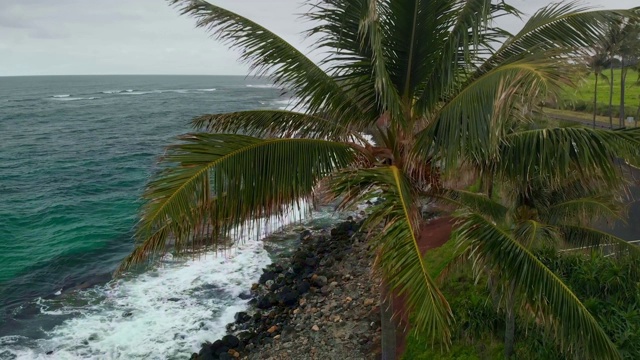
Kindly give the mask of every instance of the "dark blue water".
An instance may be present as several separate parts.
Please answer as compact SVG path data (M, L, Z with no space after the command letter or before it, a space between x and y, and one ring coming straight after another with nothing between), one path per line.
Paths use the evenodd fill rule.
M260 79L237 77L191 76L65 76L61 77L16 77L0 78L0 339L0 357L36 357L49 347L66 349L81 339L43 343L37 339L69 336L70 328L59 334L47 333L66 320L89 314L105 314L104 300L113 294L74 295L81 289L106 283L115 267L132 248L132 229L135 223L139 197L158 157L175 136L190 130L189 120L196 115L260 108L278 108L284 105L278 91ZM93 347L65 352L69 358L98 356L111 357L106 352L118 347L116 338ZM146 356L117 349L113 356ZM263 260L260 248L251 248L248 252ZM105 322L104 318L95 318L96 323ZM119 304L110 304L117 312ZM180 269L189 267L181 262ZM258 263L262 260L244 259Z

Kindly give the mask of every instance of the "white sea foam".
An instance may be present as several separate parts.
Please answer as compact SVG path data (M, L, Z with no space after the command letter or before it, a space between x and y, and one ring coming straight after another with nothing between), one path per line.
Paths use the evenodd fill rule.
M51 98L51 100L58 101L71 101L88 100L92 100L99 99L99 97L53 97L55 98Z
M62 94L60 95L53 95L50 97L55 98L67 98L71 96L70 94Z
M157 91L139 91L127 90L124 92L122 92L118 94L129 95L144 95L148 94L157 93Z
M247 84L246 87L253 88L280 88L274 84Z
M257 234L263 235L303 217L300 211L292 211L282 220L272 219L263 223L260 227L244 227L245 241L228 252L216 254L212 253L203 254L200 258L189 260L173 260L169 255L156 267L140 275L112 282L103 286L74 293L75 301L61 300L64 296L38 301L43 314L73 316L48 333L46 339L35 340L8 336L0 339L0 346L18 359L155 359L178 358L199 350L200 344L207 340L211 341L225 334L225 325L233 321L234 313L246 309L246 302L237 297L259 278L261 269L270 263L270 259L261 242L254 239ZM45 355L49 351L53 351L53 355Z
M167 89L145 90L130 90L115 92L112 94L135 95L160 94L165 93L178 93L183 94L203 92L212 92L218 90L214 88L209 88L207 89Z

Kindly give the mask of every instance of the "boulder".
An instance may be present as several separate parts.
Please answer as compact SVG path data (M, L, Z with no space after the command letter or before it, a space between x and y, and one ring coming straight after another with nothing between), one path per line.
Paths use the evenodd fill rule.
M327 277L323 276L312 276L311 280L311 284L319 288L323 288L322 287L327 285L328 280Z
M215 358L214 353L209 344L203 344L198 354L198 359L205 360L214 360Z
M276 280L274 279L278 276L277 275L275 272L271 271L266 271L260 276L259 283L262 284L266 284L267 281L272 280Z
M228 352L230 348L226 346L223 346L214 351L214 354L218 356L218 357L222 354L228 353Z
M217 340L212 343L214 344L210 344L209 348L210 346L211 351L215 353L218 349L224 346L226 344L221 340Z
M318 261L317 257L313 256L309 257L307 257L304 262L305 265L309 267L315 267L318 265Z
M232 348L230 349L236 348L240 345L240 341L239 340L236 336L232 335L227 335L223 337L222 340L228 348Z
M309 282L302 280L303 281L298 281L296 285L296 289L299 294L303 294L308 292L311 286L309 283Z
M292 306L297 304L299 296L298 292L288 287L284 287L280 293L278 293L278 299L280 304L286 306Z
M256 336L256 335L254 332L250 331L243 331L237 334L237 335L240 341L246 343L248 342Z
M239 312L235 314L234 318L236 323L240 324L248 322L250 319L251 321L251 316L249 315L245 312Z
M227 352L219 355L218 358L220 360L233 360L234 358Z
M269 309L278 303L278 300L274 294L270 293L264 296L259 298L257 304L256 303L257 308L264 310Z

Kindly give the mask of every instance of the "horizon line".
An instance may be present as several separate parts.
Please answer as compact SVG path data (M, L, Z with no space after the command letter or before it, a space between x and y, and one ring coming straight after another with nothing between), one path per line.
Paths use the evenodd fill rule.
M234 76L257 77L265 77L248 74L47 74L25 75L20 74L18 75L0 75L0 78L7 77L42 77L65 76Z

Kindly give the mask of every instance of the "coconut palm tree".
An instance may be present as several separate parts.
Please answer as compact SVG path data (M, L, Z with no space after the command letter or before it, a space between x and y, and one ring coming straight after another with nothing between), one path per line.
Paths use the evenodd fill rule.
M139 244L123 264L124 269L170 250L179 254L202 246L215 246L237 226L266 217L281 215L327 183L349 203L382 190L382 205L375 208L365 228L377 232L371 239L378 249L377 263L390 290L406 297L407 306L415 315L412 329L448 343L452 318L448 303L429 274L418 245L430 237L420 230L424 223L418 205L446 184L442 180L470 161L489 173L499 147L508 146L523 155L515 160L514 176L526 177L543 170L554 180L576 170L613 183L620 178L609 162L623 150L619 143L639 145L637 132L599 132L595 130L538 129L507 138L502 119L525 119L536 98L557 92L572 80L567 60L575 58L577 49L594 46L614 18L628 14L624 11L594 11L569 4L552 4L535 13L514 36L493 25L497 17L518 15L518 11L503 2L493 3L489 0L322 0L312 3L307 17L315 24L306 34L317 39L315 48L328 54L319 65L269 30L244 17L201 0L173 0L183 13L195 17L198 24L237 50L257 74L266 75L293 98L293 110L260 110L204 115L194 120L196 130L168 149L162 169L147 186L136 234ZM546 276L544 290L558 294L551 306L563 329L573 329L593 318L557 278ZM595 341L584 346L585 354L601 358L619 358L618 352L599 327L585 329ZM562 332L564 341L577 341L567 332ZM578 310L562 314L568 303ZM487 258L504 255L486 251ZM537 286L523 281L519 286Z
M599 78L601 78L608 83L608 78L603 74L603 70L609 66L610 66L610 61L606 53L598 48L596 48L593 55L588 56L586 59L586 63L590 71L595 77L594 93L593 108L593 128L596 127L597 105L598 84Z
M640 24L632 19L627 21L624 23L620 33L620 43L618 52L619 54L621 67L620 88L620 127L624 126L625 112L625 101L626 79L629 68L635 67L640 57Z
M458 205L458 245L467 251L462 255L473 258L477 271L481 269L503 278L505 291L503 297L505 316L505 359L514 356L516 311L523 309L523 316L532 315L539 322L554 331L569 332L565 336L584 336L576 334L587 329L586 333L597 333L598 324L594 318L586 317L577 329L558 328L558 321L563 321L548 307L552 304L564 304L563 317L583 311L583 304L566 300L574 295L565 287L568 297L564 299L560 292L545 288L553 282L562 282L551 270L534 264L539 262L535 255L536 250L546 247L566 246L597 249L603 246L615 246L615 252L629 254L638 259L640 255L640 248L597 228L593 224L620 219L624 209L620 190L581 176L576 172L574 176L567 176L562 183L553 184L544 175L531 177L524 182L518 178L508 179L502 176L500 197L490 197L484 194L450 190L444 198ZM595 346L609 346L604 343L594 344L604 340L587 335L588 339L583 338L583 342L574 341L567 353L578 357L590 341ZM505 164L494 167L499 172L510 164ZM518 297L526 306L516 307ZM520 283L533 284L525 287L518 287ZM504 156L505 161L514 160L508 156ZM485 256L491 252L494 256Z
M614 66L620 60L615 57L619 54L623 35L622 31L623 31L625 19L624 17L620 17L611 22L606 34L603 38L603 46L605 51L608 55L610 64L609 65L610 74L609 89L609 115L610 129L613 129L613 92L615 79L614 76Z

